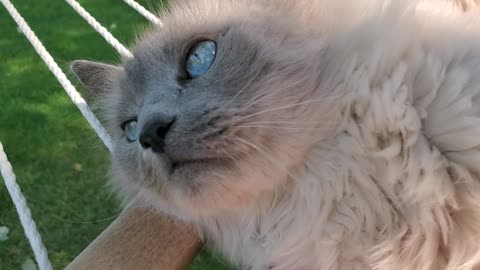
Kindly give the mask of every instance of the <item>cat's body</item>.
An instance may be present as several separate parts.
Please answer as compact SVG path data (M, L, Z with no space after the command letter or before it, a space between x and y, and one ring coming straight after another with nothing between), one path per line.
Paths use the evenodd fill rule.
M298 1L216 1L198 0L179 6L164 16L165 28L148 35L137 46L134 60L126 60L125 70L108 68L108 84L98 85L102 79L88 80L91 64L78 64L73 68L88 88L108 88L106 102L116 149L113 159L113 178L128 197L139 197L166 213L177 217L192 225L217 249L243 269L261 270L388 269L480 269L480 17L473 12L466 14L448 1L377 1L357 0L342 4L332 0ZM221 32L221 38L248 33L246 38L228 43L228 50L217 52L217 62L230 55L249 54L251 41L267 50L255 49L252 55L245 66L229 59L218 72L214 64L210 73L206 73L207 88L191 100L203 100L200 107L209 108L202 115L218 110L217 106L210 107L211 100L220 99L224 105L233 99L241 105L219 113L231 117L228 131L235 140L217 144L231 152L232 164L200 164L176 173L174 162L158 160L146 146L125 145L115 113L121 110L136 111L126 100L133 100L141 110L138 121L140 126L151 113L147 104L169 98L189 110L197 105L166 94L154 96L165 82L186 92L203 87L202 81L174 83L168 74L177 69L162 53L155 54L155 46L197 32L204 34L211 23L222 30L227 25L228 33ZM189 155L212 158L214 151L202 149L190 154L184 146L190 142L166 137L163 151L173 160ZM172 133L190 138L199 129L189 130L178 119ZM259 115L266 118L242 125L247 131L238 130L237 121ZM253 101L261 106L240 116ZM243 95L245 85L256 91L254 96ZM228 89L242 89L225 98L221 97ZM176 114L167 104L156 109ZM187 126L204 120L191 116ZM223 70L223 77L210 78ZM240 81L235 81L234 72L239 72ZM210 88L225 92L210 94ZM176 147L176 153L169 149L169 143ZM214 36L219 48L224 44ZM265 87L270 91L258 96ZM163 79L155 82L155 75Z

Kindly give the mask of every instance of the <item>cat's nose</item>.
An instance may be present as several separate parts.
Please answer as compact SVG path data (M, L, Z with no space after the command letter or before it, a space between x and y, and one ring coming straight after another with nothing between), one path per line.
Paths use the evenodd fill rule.
M140 134L139 141L143 148L146 149L151 148L153 152L160 153L164 152L164 143L165 137L169 131L174 121L174 118L163 118L161 119L156 119L147 123L144 127Z

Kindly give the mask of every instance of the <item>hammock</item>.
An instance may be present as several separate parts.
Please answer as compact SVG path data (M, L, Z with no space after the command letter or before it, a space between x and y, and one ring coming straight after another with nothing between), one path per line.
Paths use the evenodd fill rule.
M80 111L108 149L112 152L112 145L110 136L90 109L86 102L75 88L32 30L24 19L9 0L0 0L3 5L39 55L62 86L67 94ZM37 263L40 270L51 270L52 266L48 258L48 254L32 216L30 210L18 184L11 165L0 141L0 171L19 216L23 229L32 249ZM123 45L104 27L92 16L75 0L65 0L76 12L114 48L124 57L132 57L130 51ZM127 4L153 23L162 26L161 21L152 13L133 0L122 0ZM127 210L119 219L116 223L121 224L131 219ZM165 223L161 223L165 226L159 226L160 229L170 230L175 229ZM193 257L196 252L192 251L188 256ZM189 234L186 230L182 234ZM198 248L191 248L191 250L198 250ZM135 216L136 212L130 214ZM104 234L108 235L108 230Z

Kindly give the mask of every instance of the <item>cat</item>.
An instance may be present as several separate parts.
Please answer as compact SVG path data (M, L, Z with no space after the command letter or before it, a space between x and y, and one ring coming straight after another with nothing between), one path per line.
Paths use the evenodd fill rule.
M206 241L241 269L264 270L388 269L397 270L480 269L480 70L480 18L475 8L467 10L448 0L355 0L349 1L317 0L187 0L174 2L159 16L163 23L140 36L133 49L133 58L124 58L120 66L81 60L73 62L71 68L92 98L96 99L114 143L112 158L112 181L126 201L141 199L165 214L173 216L193 226Z

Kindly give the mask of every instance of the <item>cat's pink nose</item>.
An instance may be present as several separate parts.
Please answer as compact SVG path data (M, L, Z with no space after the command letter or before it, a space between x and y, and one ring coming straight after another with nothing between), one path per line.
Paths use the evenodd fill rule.
M151 148L153 152L160 153L164 152L164 143L165 137L169 131L171 127L174 122L174 118L160 119L156 119L147 123L144 127L140 135L139 140L140 143L144 149Z

